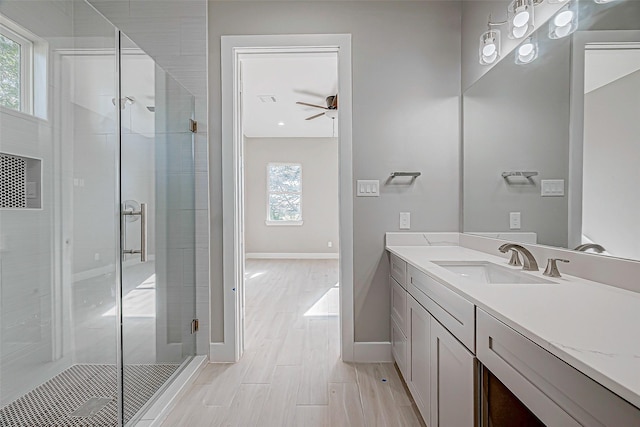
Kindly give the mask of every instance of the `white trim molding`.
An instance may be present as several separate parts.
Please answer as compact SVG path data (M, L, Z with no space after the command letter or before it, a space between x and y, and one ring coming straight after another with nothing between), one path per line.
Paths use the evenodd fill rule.
M234 348L221 342L222 343L210 342L209 359L209 363L233 363L237 361L235 354Z
M244 288L244 238L242 224L243 211L242 176L241 162L242 158L242 131L239 94L240 80L240 58L255 54L275 53L286 54L317 52L335 52L338 58L338 91L340 95L338 130L339 169L340 289L341 353L343 361L354 361L354 295L353 260L353 216L352 101L351 35L347 34L289 34L285 35L221 36L222 161L223 249L222 253L223 273L224 340L222 345L226 349L220 353L226 357L232 354L237 362L243 353L243 327L242 304ZM217 350L212 346L212 360L216 359Z
M362 363L393 362L391 342L356 342L354 345L354 362Z
M339 259L339 253L245 253L245 259Z
M185 395L189 388L195 381L198 376L207 365L206 356L200 355L193 358L188 364L169 385L138 421L135 426L153 426L151 427L161 426L180 399Z

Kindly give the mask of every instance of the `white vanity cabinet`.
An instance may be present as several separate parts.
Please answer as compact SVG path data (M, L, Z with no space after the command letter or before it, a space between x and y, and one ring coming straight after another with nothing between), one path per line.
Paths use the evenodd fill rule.
M640 410L539 346L513 329L482 310L477 309L477 355L482 364L487 368L544 423L549 426L640 426Z
M432 318L428 312L412 297L408 295L408 340L407 345L408 361L407 361L409 368L405 380L415 402L425 422L430 425L431 394L431 324Z
M389 281L390 285L391 317L391 335L392 353L400 371L405 378L408 376L407 318L407 295L405 278L406 276L406 262L392 254L390 259L391 273Z
M475 356L437 321L432 318L430 337L431 341L430 346L431 392L430 427L444 427L473 426L475 419L474 411L475 407L476 367Z
M392 353L423 418L430 427L472 427L476 421L474 412L476 368L475 357L467 347L474 348L474 305L454 294L443 285L391 254L390 290L391 294L391 331ZM461 335L457 338L446 328L448 323ZM428 288L435 301L423 292ZM467 342L466 346L459 342L460 337Z

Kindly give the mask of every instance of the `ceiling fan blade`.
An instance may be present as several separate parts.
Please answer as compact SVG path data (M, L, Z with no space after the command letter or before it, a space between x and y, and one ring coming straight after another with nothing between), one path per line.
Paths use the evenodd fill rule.
M334 109L337 109L338 107L338 95L336 92L336 94L333 98L331 107Z
M308 106L316 108L326 109L330 109L329 108L321 106L308 103L302 102L296 102L296 104Z
M319 117L325 115L324 111L323 113L320 113L313 116L311 116L305 119L306 120L311 120Z

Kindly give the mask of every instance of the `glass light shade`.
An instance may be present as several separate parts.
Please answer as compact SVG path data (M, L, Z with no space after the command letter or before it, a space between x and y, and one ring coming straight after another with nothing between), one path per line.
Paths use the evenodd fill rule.
M565 37L576 31L578 27L578 14L577 3L575 0L566 6L549 21L549 38L553 39L557 39Z
M525 36L525 35L529 29L529 25L525 25L521 27L517 27L513 28L512 33L512 38L519 39Z
M480 35L479 52L479 61L481 65L489 65L495 63L498 59L500 55L500 31L491 29Z
M570 23L574 16L573 12L569 10L566 10L562 12L555 16L553 21L555 25L559 27L563 27Z
M515 63L523 65L528 64L532 62L537 58L538 54L538 45L536 40L532 37L530 37L517 48L515 54Z
M526 9L522 10L516 13L513 19L513 25L518 28L527 25L528 22L530 18L530 14Z
M533 0L514 0L508 5L507 16L509 27L509 38L516 39L524 37L531 28L532 30L534 23L534 9Z

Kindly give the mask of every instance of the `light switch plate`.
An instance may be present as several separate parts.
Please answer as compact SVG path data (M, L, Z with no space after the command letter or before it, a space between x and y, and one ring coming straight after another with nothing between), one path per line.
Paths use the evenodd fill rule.
M357 180L357 187L356 196L361 197L379 197L379 180Z
M564 191L565 181L562 179L556 179L552 180L541 180L541 197L561 197L565 195Z

